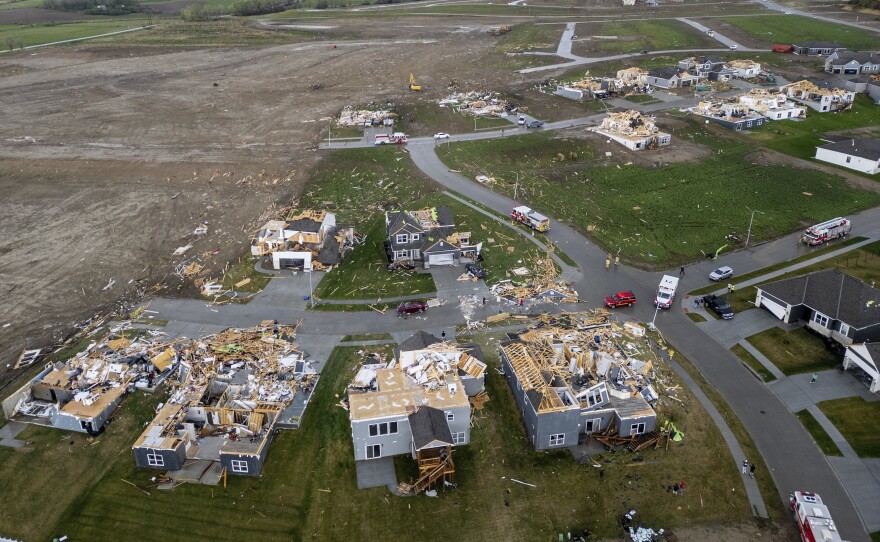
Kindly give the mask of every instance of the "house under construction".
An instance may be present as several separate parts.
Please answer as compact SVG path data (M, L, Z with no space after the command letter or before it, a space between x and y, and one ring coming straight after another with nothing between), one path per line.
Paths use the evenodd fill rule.
M590 130L607 137L623 145L631 150L653 149L670 144L671 140L671 135L662 131L656 126L654 117L643 115L635 109L618 113L609 113L602 121L601 125Z
M656 414L651 405L658 397L651 383L653 364L628 337L626 328L612 324L606 311L599 310L591 312L570 313L544 318L543 322L522 333L508 335L510 339L500 344L500 355L505 375L521 414L532 445L538 450L570 447L578 444L581 435L613 433L628 438L654 432L656 424Z

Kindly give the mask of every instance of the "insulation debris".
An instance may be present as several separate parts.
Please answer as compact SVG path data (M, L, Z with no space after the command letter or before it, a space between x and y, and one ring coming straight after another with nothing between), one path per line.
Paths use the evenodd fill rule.
M670 144L671 140L671 135L662 131L657 127L653 116L646 116L635 110L630 110L618 113L609 112L598 127L590 128L589 130L608 137L632 150L651 149Z
M533 275L529 280L522 282L507 280L500 281L489 288L492 295L515 304L528 299L544 302L579 302L578 293L573 289L571 284L562 279L559 274L559 268L552 258L550 251L544 255L536 258L533 267L535 271ZM528 268L518 268L519 272L524 269L528 274ZM514 275L523 276L514 271Z
M355 109L351 107L347 107L341 112L337 122L337 126L344 127L354 127L377 126L392 126L398 117L396 113L388 109L371 110L365 109Z
M498 116L503 117L510 113L517 111L518 107L503 99L497 97L500 95L496 92L488 92L472 91L470 92L458 92L438 101L438 105L449 107L458 112L474 116Z

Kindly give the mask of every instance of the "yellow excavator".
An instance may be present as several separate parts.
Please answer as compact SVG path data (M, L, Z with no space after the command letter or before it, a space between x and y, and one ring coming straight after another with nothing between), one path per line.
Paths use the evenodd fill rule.
M418 85L415 80L414 75L410 72L409 79L409 90L414 91L421 91L422 89L421 85Z

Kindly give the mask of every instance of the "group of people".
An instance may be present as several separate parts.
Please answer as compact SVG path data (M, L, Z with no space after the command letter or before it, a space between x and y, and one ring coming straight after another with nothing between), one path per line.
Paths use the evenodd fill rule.
M748 473L752 479L754 478L754 474L757 466L753 463L750 464L748 460L744 458L742 465L742 474L744 475Z

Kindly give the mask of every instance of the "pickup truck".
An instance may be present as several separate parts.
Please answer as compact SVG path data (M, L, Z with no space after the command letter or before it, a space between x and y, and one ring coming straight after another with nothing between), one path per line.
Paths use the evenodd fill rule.
M733 319L734 313L730 306L724 298L714 295L705 295L703 300L707 307L711 309L723 319Z
M610 308L630 306L636 303L636 296L630 291L621 291L609 296L606 296L604 302L606 307Z

